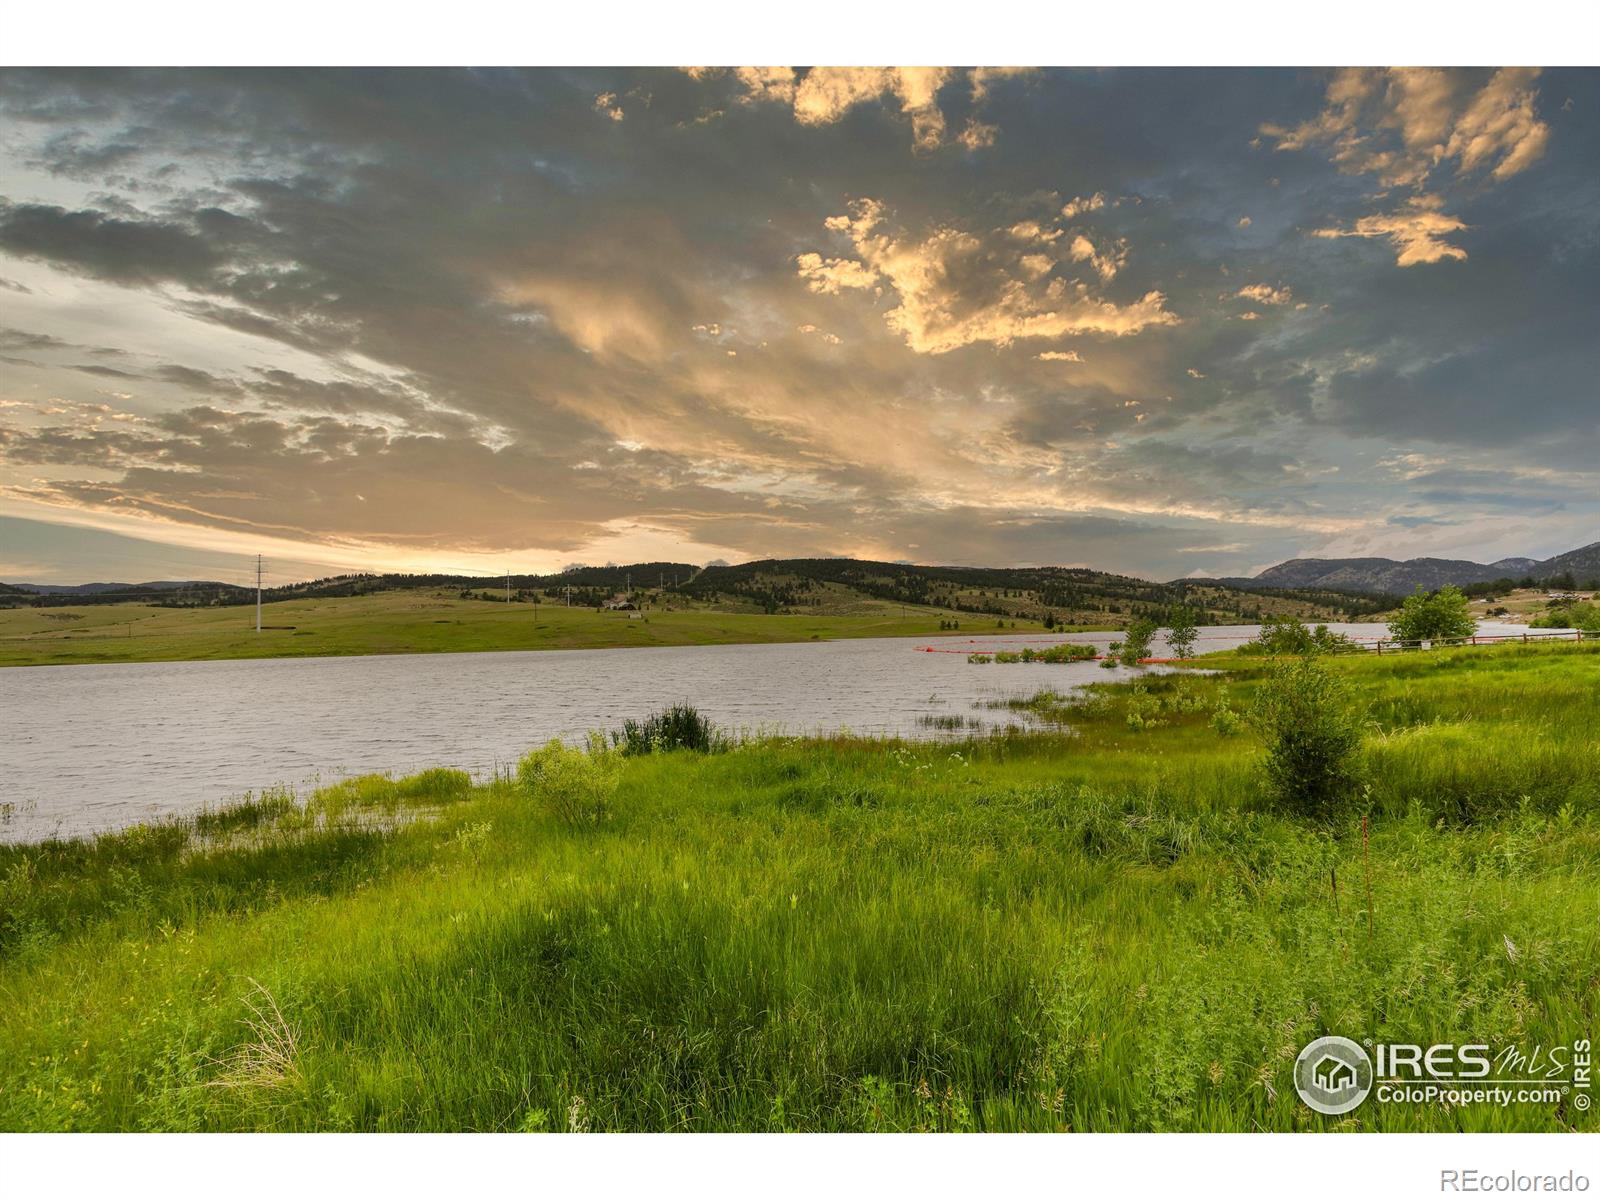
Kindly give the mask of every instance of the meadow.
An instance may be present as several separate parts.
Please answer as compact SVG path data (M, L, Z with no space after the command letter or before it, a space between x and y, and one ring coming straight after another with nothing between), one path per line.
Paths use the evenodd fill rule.
M778 614L721 611L707 607L652 609L640 614L460 597L455 591L413 589L360 596L286 600L264 606L262 632L256 633L254 607L169 608L135 604L0 609L0 666L219 659L792 642L864 637L937 636L958 618L964 632L995 629L995 620L923 606L867 601L846 612ZM1038 622L1018 618L1016 629L1040 629Z
M518 774L478 784L459 772L353 779L302 798L273 792L200 818L81 841L0 847L0 1130L1595 1130L1595 1116L1574 1106L1364 1106L1343 1117L1319 1117L1296 1099L1290 1070L1299 1047L1324 1032L1390 1041L1551 1044L1594 1035L1600 970L1600 646L1563 644L1327 659L1366 711L1360 796L1330 825L1280 811L1263 792L1260 745L1243 719L1270 663L1238 655L1201 661L1215 673L1181 672L1028 700L1041 731L960 742L768 739L692 752L539 751Z

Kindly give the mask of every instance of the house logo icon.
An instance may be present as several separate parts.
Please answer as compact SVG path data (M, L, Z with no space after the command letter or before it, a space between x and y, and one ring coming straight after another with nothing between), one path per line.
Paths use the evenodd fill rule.
M1309 1108L1326 1115L1340 1115L1356 1108L1365 1100L1373 1085L1373 1067L1366 1050L1354 1040L1337 1036L1328 1036L1314 1040L1301 1051L1294 1065L1294 1079L1297 1092Z

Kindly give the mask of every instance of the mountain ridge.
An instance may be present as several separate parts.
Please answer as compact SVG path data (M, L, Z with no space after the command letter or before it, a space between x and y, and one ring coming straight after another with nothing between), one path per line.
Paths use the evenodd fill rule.
M704 566L667 562L571 567L558 573L512 576L514 587L594 591L665 585L668 590L703 595L730 586L753 595L773 589L751 577L781 575L841 582L903 600L934 582L1042 591L1085 589L1131 594L1145 587L1213 586L1246 591L1312 591L1350 595L1400 596L1420 586L1433 590L1443 586L1493 582L1502 578L1552 580L1571 576L1574 586L1600 580L1599 541L1543 560L1511 556L1486 564L1469 560L1424 557L1402 560L1379 557L1289 559L1249 577L1199 577L1161 582L1117 573L1067 567L994 567L876 562L841 557L755 560L739 564L714 563ZM72 585L20 583L0 584L4 594L32 596L47 602L102 602L134 597L177 603L239 603L254 597L254 587L199 580L134 583L96 582ZM355 594L411 586L500 587L499 578L391 573L340 576L266 588L267 599Z
M1299 558L1287 560L1261 571L1249 580L1258 586L1290 588L1319 588L1389 594L1406 594L1421 586L1433 591L1442 586L1494 582L1500 578L1550 580L1572 575L1574 585L1600 579L1600 541L1542 560L1511 556L1486 564L1468 560L1424 557L1402 560L1379 557L1330 558Z

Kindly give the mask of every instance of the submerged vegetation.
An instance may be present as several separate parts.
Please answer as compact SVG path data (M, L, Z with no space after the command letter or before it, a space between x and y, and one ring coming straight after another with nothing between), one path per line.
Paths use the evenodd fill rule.
M1018 651L1000 650L992 652L976 652L969 655L967 661L975 664L1002 663L1047 663L1058 664L1093 660L1098 655L1094 646L1081 643L1064 642L1040 648L1026 647Z
M1563 1104L1492 1106L1366 1105L1343 1117L1319 1117L1297 1101L1290 1072L1298 1048L1322 1033L1395 1041L1547 1045L1591 1035L1600 934L1600 646L1569 644L1316 659L1317 679L1294 679L1299 662L1238 655L1200 660L1219 673L1173 672L1028 702L1070 729L937 743L773 738L668 749L687 714L638 725L650 752L625 753L628 737L534 750L513 774L475 784L460 772L352 779L303 798L279 791L203 817L84 840L0 847L0 1129L963 1130L1594 1129L1594 1115ZM1290 710L1343 712L1323 749L1269 768Z

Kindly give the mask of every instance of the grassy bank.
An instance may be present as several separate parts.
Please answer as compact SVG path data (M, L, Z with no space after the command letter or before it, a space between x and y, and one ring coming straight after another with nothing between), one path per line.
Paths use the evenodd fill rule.
M1272 811L1262 798L1256 742L1216 715L1248 706L1263 664L1237 660L1228 676L1171 675L1099 689L1086 704L1045 697L1033 707L1074 730L939 746L853 740L760 742L709 755L680 752L567 764L603 801L603 818L575 820L515 779L477 786L455 772L349 782L302 801L278 794L189 825L145 828L93 841L0 849L0 1129L1595 1129L1593 1114L1562 1106L1364 1106L1344 1118L1317 1117L1296 1100L1290 1072L1298 1048L1325 1031L1378 1040L1545 1045L1593 1036L1600 977L1600 646L1516 647L1333 661L1368 709L1369 838L1354 817L1329 830Z
M776 615L697 608L629 614L547 604L507 603L460 598L455 592L412 590L360 596L285 601L265 606L262 633L254 632L255 609L235 607L181 609L129 604L0 610L0 666L247 658L629 647L785 642L847 638L940 635L941 624L959 620L962 634L996 631L996 619L931 608L872 601L857 605L854 611L811 615ZM1041 629L1037 621L1015 620L1017 631Z

